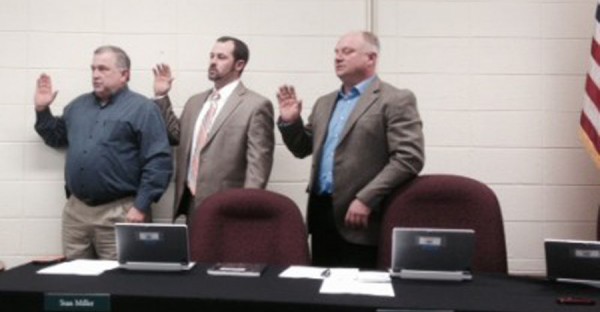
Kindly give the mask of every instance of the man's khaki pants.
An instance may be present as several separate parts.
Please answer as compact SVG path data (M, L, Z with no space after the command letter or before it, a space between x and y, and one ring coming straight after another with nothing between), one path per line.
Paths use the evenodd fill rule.
M62 222L62 230L63 252L67 259L101 259L116 260L117 256L114 226L116 222L126 222L126 216L128 211L133 205L134 197L128 197L101 205L95 206L88 206L74 196L70 196L64 208Z

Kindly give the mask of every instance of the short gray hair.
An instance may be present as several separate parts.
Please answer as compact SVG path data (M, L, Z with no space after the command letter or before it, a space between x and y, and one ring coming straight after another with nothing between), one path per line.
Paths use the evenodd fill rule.
M110 45L105 45L97 48L94 52L95 55L101 54L107 52L111 52L115 54L116 58L116 66L122 69L129 70L131 67L131 62L129 57L125 51L119 47Z
M372 50L372 51L377 53L378 54L380 50L380 42L378 38L374 33L367 31L363 31L359 33L361 33L363 38L368 45Z

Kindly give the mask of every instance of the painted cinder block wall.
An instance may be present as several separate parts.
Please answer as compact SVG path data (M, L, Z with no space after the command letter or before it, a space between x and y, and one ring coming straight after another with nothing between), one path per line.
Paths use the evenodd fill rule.
M172 95L178 112L190 95L210 87L206 74L209 51L215 39L222 35L238 36L249 44L252 56L243 78L245 84L275 101L276 88L283 83L295 85L304 103L306 116L317 97L340 86L333 72L333 49L338 37L349 30L371 29L381 37L382 47L379 67L380 77L400 87L415 91L424 123L427 159L424 173L449 173L469 176L487 183L497 194L503 209L511 273L542 274L544 270L543 238L595 239L596 215L600 199L600 174L584 151L576 135L594 23L596 0L179 0L1 0L0 11L0 89L0 260L13 267L38 255L60 253L60 220L64 200L63 175L64 153L45 146L33 130L34 116L32 100L36 77L43 71L51 75L59 94L52 108L58 114L73 97L91 90L90 65L93 49L102 44L121 45L131 56L134 68L130 88L152 96L152 65L165 61L173 67L176 79ZM305 211L309 160L294 159L278 138L274 167L268 188L291 197ZM153 209L156 221L170 221L172 187Z

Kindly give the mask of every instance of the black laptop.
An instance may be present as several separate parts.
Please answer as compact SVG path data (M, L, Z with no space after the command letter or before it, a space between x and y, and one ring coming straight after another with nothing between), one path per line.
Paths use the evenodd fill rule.
M188 231L186 225L180 224L138 223L117 223L115 227L117 247L118 259L121 268L132 270L163 271L181 271L191 269L195 264L190 261Z
M412 279L454 280L458 281L471 279L471 266L474 253L475 243L474 231L470 229L444 229L422 228L406 228L398 227L393 229L392 246L392 255L390 272L391 276L396 277Z
M547 275L548 279L563 282L578 282L600 286L600 241L594 241L572 240L550 239L544 241Z

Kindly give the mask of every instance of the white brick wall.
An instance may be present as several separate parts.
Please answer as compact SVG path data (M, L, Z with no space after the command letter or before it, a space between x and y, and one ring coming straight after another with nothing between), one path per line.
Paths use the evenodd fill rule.
M417 93L425 125L427 152L426 173L447 172L468 175L486 182L496 191L501 203L505 219L510 271L514 273L544 273L543 239L549 237L595 239L595 220L600 196L598 187L600 174L582 149L577 137L579 112L582 100L584 77L589 61L590 38L593 33L595 1L409 1L377 0L378 17L376 28L383 40L383 66L381 70L389 80L411 88Z
M316 98L340 85L333 72L333 48L339 35L348 31L368 28L371 22L383 44L379 72L383 79L416 92L425 127L427 154L425 173L454 173L473 177L490 185L499 196L505 219L511 273L544 273L542 240L547 237L594 239L596 211L600 201L600 174L582 149L577 133L596 0L203 0L1 0L0 5L0 84L3 88L0 103L0 257L11 267L38 255L60 253L60 217L64 202L63 175L64 153L44 146L33 130L32 96L36 77L41 71L51 74L60 93L53 107L57 113L73 97L90 90L89 66L94 48L107 43L123 46L134 62L131 88L151 96L151 67L158 62L171 63L177 79L172 93L178 113L189 96L210 86L206 78L207 55L215 39L221 35L237 35L250 45L251 59L243 79L247 85L274 100L277 87L284 83L294 84L305 104L306 116ZM305 190L310 160L297 160L285 149L278 134L274 168L269 188L288 195L304 210L306 202ZM169 221L172 187L155 207L154 216L158 221Z

